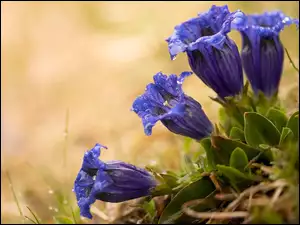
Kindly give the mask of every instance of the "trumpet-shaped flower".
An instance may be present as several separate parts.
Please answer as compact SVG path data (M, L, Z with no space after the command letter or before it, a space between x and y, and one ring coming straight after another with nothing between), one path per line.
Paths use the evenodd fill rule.
M167 40L171 59L174 59L179 52L186 52L190 66L193 71L205 84L211 88L222 98L239 94L243 87L243 77L241 59L236 45L226 34L231 31L231 24L234 20L236 24L238 24L243 21L245 15L240 11L230 13L226 5L220 7L213 5L208 11L200 14L196 17L176 26L172 35Z
M182 88L182 84L185 78L193 73L189 72L184 72L178 77L173 74L169 76L163 74L160 72L154 75L154 83L148 84L144 94L136 98L131 109L142 119L144 130L146 135L151 135L153 126L159 121L172 132L198 140L210 135L212 131L212 125L202 109L201 105L194 99L184 94Z
M90 205L94 203L97 200L101 200L107 202L120 202L124 201L149 195L151 194L151 190L156 186L156 180L145 170L124 162L118 161L113 161L103 162L98 158L100 155L100 148L107 148L97 143L94 148L84 154L83 162L74 184L74 191L76 195L77 201L80 211L80 215L91 219L92 215L90 212Z
M284 53L284 48L280 40L279 34L283 30L285 26L290 25L294 23L298 25L299 21L291 18L285 15L280 11L274 11L272 12L266 12L262 14L258 14L248 15L244 20L237 24L234 24L234 28L238 30L241 34L243 42L242 50L241 54L243 66L249 81L250 81L253 91L257 94L259 90L267 96L271 96L277 93L283 69Z

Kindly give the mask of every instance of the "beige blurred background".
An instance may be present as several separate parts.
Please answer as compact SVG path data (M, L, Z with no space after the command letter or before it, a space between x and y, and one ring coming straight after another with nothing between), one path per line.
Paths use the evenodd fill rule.
M144 91L145 86L152 81L152 76L159 71L176 74L189 69L185 54L180 54L174 62L170 60L165 39L172 33L174 26L208 9L212 2L199 2L1 2L1 173L1 222L10 222L13 215L17 215L18 211L10 191L5 171L9 171L21 205L29 204L37 211L49 207L42 202L49 197L46 189L50 186L41 181L41 176L45 176L47 181L60 185L71 193L73 181L80 167L84 151L93 147L96 141L110 148L102 153L101 158L105 160L118 159L142 166L155 162L163 168L168 169L178 168L180 151L184 139L169 132L160 124L155 126L152 136L148 137L144 135L141 121L130 109L135 98ZM293 17L299 18L299 2L263 2L213 2L217 5L228 4L231 11L240 9L247 13L251 13L279 9ZM184 84L185 91L200 102L211 120L216 121L218 105L212 102L207 96L215 96L196 76L191 76ZM297 107L298 75L285 57L285 71L281 84L281 96L290 96L285 102L288 107ZM292 26L285 29L281 34L281 39L294 61L298 65L299 32ZM233 32L229 35L240 45L241 41L238 32ZM30 202L32 195L37 196L34 202ZM67 159L65 166L63 163L65 155ZM67 110L70 114L66 120Z

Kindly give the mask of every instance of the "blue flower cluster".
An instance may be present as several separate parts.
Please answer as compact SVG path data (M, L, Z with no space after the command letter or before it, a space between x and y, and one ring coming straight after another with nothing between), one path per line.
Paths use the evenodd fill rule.
M243 78L243 67L255 95L262 91L266 97L271 97L277 93L282 72L284 52L279 36L280 31L287 25L295 24L299 26L299 21L286 16L281 11L270 12L259 15L246 15L240 10L230 13L227 5L219 7L214 5L206 12L201 13L196 17L188 20L176 26L172 35L166 39L172 61L181 52L185 52L191 69L206 85L215 91L220 99L226 100L226 97L239 95L242 91L244 83ZM140 96L134 101L132 109L142 120L146 136L150 135L153 127L158 120L172 132L198 140L211 134L213 127L202 109L200 104L189 96L185 95L181 87L184 77L191 73L184 72L178 78L173 74L168 77L160 72L154 75L154 83L147 86L144 94ZM240 32L243 40L242 50L240 55L237 46L227 35L233 28Z
M198 16L176 26L172 35L166 39L172 61L181 51L186 53L191 70L209 87L214 90L220 99L226 100L226 97L239 95L243 88L243 67L255 95L261 92L270 97L277 93L283 67L284 51L279 36L280 31L287 25L295 24L299 26L299 21L286 16L280 11L266 13L259 15L246 15L240 10L231 13L226 5L219 7L214 5L206 12L198 14ZM131 109L142 119L145 135L151 135L153 126L159 121L171 132L194 139L198 141L212 133L214 127L203 110L200 103L183 92L182 85L186 77L190 76L193 72L183 72L178 76L172 74L168 76L160 72L153 76L154 82L147 85L144 94L136 98ZM85 153L82 165L75 181L74 188L81 215L91 219L90 207L97 199L107 202L120 202L149 195L153 189L157 186L157 182L151 174L145 170L124 162L119 161L103 162L99 160L100 149L106 147L96 143L95 147ZM227 36L231 29L235 29L240 32L243 41L241 54L239 53L237 45Z

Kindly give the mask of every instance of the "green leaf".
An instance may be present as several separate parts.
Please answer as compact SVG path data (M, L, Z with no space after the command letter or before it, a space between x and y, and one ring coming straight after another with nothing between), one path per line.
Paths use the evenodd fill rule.
M285 146L292 141L294 137L293 133L291 129L287 127L285 127L282 129L282 133L281 134L279 146L283 147Z
M281 111L273 107L272 109L271 107L267 113L266 117L274 124L279 131L280 133L282 130L282 129L286 124L288 120L285 114Z
M230 131L230 130L232 126L232 122L230 118L227 114L225 108L221 107L219 110L219 119L220 127L222 127L224 131L228 136Z
M169 174L162 173L160 174L161 176L164 180L167 185L171 188L178 186L177 181L177 177L174 176Z
M275 212L272 208L268 207L263 207L265 208L259 207L254 207L252 211L252 215L253 219L252 219L251 223L256 224L284 224L284 222L281 216L278 212Z
M164 195L173 193L172 192L172 189L165 183L164 183L157 185L151 192L152 197Z
M261 154L258 159L257 160L258 162L262 162L266 164L267 164L274 159L273 158L271 151L266 151L262 153L262 149L254 148L246 144L239 141L233 140L220 136L212 136L211 139L212 144L212 148L211 152L212 152L214 156L215 164L218 164L229 165L230 161L230 157L233 151L238 147L242 149L246 154L249 160L250 160L256 157L260 154Z
M206 154L207 162L207 167L208 171L206 172L208 172L215 169L216 168L214 151L211 145L211 141L210 138L205 138L201 140L200 143L205 150Z
M215 190L215 187L211 180L207 177L204 177L190 184L185 187L179 192L177 194L171 201L164 210L159 220L158 224L170 223L170 218L175 214L180 215L181 213L181 208L183 204L189 201L196 199L204 198L210 194ZM206 205L201 205L201 209L197 208L197 210L202 211L200 210L205 210L209 207ZM180 216L176 216L177 219Z
M237 127L233 127L230 132L229 138L230 137L232 139L243 141L245 141L244 131L241 129Z
M207 160L206 156L201 156L203 155L199 156L198 156L197 160L195 162L198 166L198 168L202 169L204 171L208 171L209 169L207 164Z
M192 161L191 157L189 155L185 154L184 153L183 159L184 157L184 161L183 165L184 164L183 166L186 172L192 172L196 170L196 168L193 162Z
M245 167L246 167L248 163L248 159L246 154L245 153L242 148L237 147L232 153L230 157L230 167L233 167L243 172Z
M243 88L242 95L244 97L246 97L247 96L249 88L249 82L247 79Z
M241 172L237 169L232 167L221 165L217 165L217 169L227 178L232 186L239 191L239 188L237 187L243 187L241 188L248 186L258 179L256 176L253 176L247 175Z
M185 153L188 154L190 152L191 146L193 139L188 137L185 137L184 141L184 145L183 148Z
M245 134L245 138L248 144L253 147L257 147L261 144L267 144L271 146L275 146L279 144L280 138L280 134L278 130L272 122L265 117L257 113L253 112L248 112L244 114L245 124L244 132Z
M144 201L142 207L149 215L151 218L151 219L155 216L156 212L156 208L155 203L153 199L152 199L148 202L149 201Z
M227 98L226 99L226 104L225 106L226 114L230 117L231 125L234 126L241 128L245 127L244 126L244 121L243 114L249 110L235 102L235 99L231 97Z
M294 137L297 141L298 140L298 136L299 124L299 111L298 111L293 114L292 115L289 119L286 126L287 127L291 129L294 135Z
M224 176L225 176L234 183L238 183L243 181L244 180L251 180L246 175L235 168L229 166L219 165L218 163L217 168Z
M279 104L277 95L279 94L276 92L270 97L266 97L263 92L259 90L255 101L256 109L259 114L266 115L270 108L273 107L277 107Z
M73 220L71 218L64 216L54 216L53 218L55 222L55 224L74 224Z

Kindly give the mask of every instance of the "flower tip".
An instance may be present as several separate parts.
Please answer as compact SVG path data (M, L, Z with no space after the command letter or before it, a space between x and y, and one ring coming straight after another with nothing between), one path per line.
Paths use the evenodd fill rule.
M234 14L234 19L233 17L232 23L236 25L242 25L244 24L246 20L246 16L245 15L241 10L237 10Z
M93 217L91 213L89 212L84 212L79 214L81 215L81 216L85 218L87 218L91 220Z
M109 149L107 147L98 143L96 143L94 149L99 150L102 148L107 149Z
M145 125L144 130L144 131L147 136L151 136L152 132L152 126L154 126L150 123L149 123Z
M176 59L177 54L172 54L170 49L170 58L172 61Z
M178 84L182 84L185 78L193 74L193 72L189 71L185 71L181 73L177 81Z

